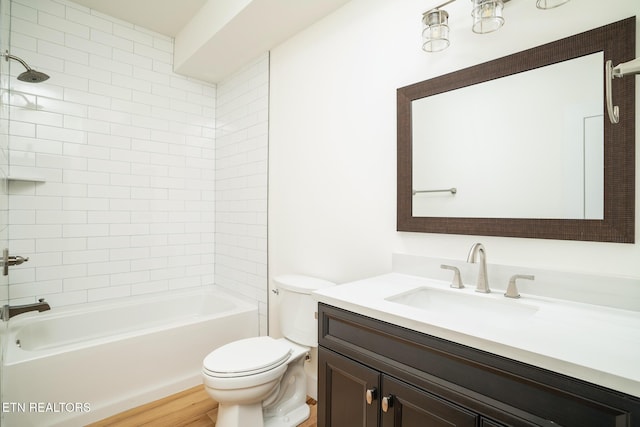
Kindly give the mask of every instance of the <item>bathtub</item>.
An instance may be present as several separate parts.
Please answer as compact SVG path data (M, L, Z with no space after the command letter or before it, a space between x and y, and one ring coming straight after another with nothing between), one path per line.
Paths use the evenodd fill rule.
M77 426L86 424L200 384L202 360L212 350L230 341L259 335L258 310L256 306L222 292L200 289L196 290L86 304L81 306L56 308L46 312L24 314L11 319L7 333L7 346L3 370L4 396L2 404L2 425L8 427L41 426Z

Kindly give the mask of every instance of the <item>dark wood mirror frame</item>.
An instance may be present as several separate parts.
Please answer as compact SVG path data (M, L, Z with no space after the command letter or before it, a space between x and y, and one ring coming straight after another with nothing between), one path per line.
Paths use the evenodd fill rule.
M635 76L617 77L613 83L613 99L620 109L620 122L612 125L606 113L606 99L603 95L604 144L605 148L604 171L604 220L556 219L468 218L446 217L414 217L412 213L412 101L429 96L598 52L604 52L604 61L612 60L613 65L635 59L635 38L636 18L632 17L576 35L485 63L397 89L397 231L515 237L629 243L634 243L635 199Z

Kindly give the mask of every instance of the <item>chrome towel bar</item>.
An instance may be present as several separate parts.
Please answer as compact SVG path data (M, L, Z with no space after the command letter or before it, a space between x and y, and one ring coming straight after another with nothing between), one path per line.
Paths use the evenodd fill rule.
M412 190L412 194L415 195L419 193L430 193L445 192L449 192L452 194L456 194L457 192L457 188L453 187L453 188L446 189L428 190Z

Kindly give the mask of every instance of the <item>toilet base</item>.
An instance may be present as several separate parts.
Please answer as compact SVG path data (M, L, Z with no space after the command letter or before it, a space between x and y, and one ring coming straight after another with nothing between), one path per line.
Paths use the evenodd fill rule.
M230 427L249 426L262 427L263 423L262 404L259 402L254 404L236 405L229 405L219 404L218 415L216 422L216 427Z
M306 403L297 407L283 415L264 418L261 403L250 405L226 405L220 404L218 411L218 417L216 421L216 427L238 427L242 426L263 427L295 427L309 418L310 414L310 408Z
M300 406L289 412L283 416L279 416L271 417L264 419L264 427L294 427L300 424L309 418L310 414L310 410L309 405L305 404Z

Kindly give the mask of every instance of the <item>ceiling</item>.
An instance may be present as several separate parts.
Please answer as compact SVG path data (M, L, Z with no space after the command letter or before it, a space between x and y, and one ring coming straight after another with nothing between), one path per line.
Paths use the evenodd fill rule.
M108 15L140 26L174 38L178 33L208 0L88 0L73 0L74 2Z
M79 4L105 14L174 38L174 72L205 81L217 83L251 61L345 4L350 0L72 0Z

